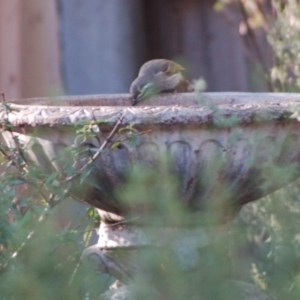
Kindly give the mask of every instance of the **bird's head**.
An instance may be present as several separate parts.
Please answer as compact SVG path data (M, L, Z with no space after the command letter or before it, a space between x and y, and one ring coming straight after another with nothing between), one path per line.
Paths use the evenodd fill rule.
M135 79L131 85L130 90L130 92L132 96L132 105L136 105L137 103L141 101L149 98L154 95L158 93L157 89L154 82L147 76L140 76Z

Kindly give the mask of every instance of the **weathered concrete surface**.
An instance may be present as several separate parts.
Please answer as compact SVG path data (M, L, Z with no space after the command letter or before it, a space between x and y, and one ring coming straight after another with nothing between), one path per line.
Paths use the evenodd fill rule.
M210 123L219 116L237 116L241 123L253 123L253 121L266 121L277 120L288 117L295 106L300 105L300 94L276 93L204 93L200 97L192 93L179 93L177 94L167 94L158 96L143 102L136 106L131 106L131 98L129 94L96 95L43 98L37 98L17 100L12 100L13 107L19 110L10 115L10 120L13 124L20 125L53 125L57 124L71 125L80 120L86 120L91 119L92 115L96 117L100 117L106 120L110 123L116 122L119 116L123 113L125 117L123 123L127 124L131 123L135 125L150 124L197 124Z
M233 92L214 92L212 93L202 93L200 98L194 93L181 93L165 94L159 95L143 102L140 102L137 107L150 106L159 106L178 105L182 106L203 105L203 101L217 105L233 104L259 104L264 105L270 103L276 103L279 105L287 105L293 102L300 103L300 93L255 93ZM36 98L24 99L16 99L9 101L12 103L27 105L67 106L131 106L131 99L130 94L100 94L98 95L71 96Z

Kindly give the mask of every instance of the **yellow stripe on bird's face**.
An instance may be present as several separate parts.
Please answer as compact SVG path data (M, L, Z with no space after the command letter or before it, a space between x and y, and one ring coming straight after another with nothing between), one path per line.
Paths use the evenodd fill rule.
M151 82L147 83L147 84L140 87L138 96L137 97L138 100L144 99L148 97L153 96L155 94L154 85L152 82Z
M133 96L132 104L135 105L139 102L148 98L156 94L153 82L148 82L146 83L140 83L140 84L136 86ZM137 81L141 80L141 78L137 78Z
M141 86L143 87L139 88L139 95L138 93L137 98L143 98L144 94L145 96L146 90L145 86Z

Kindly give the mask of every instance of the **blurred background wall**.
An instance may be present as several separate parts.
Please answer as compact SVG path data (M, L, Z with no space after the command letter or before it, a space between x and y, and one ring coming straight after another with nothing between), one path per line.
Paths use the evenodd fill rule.
M189 79L196 79L201 76L205 78L208 84L208 91L268 91L270 88L263 74L271 66L272 56L263 28L258 26L255 30L250 26L241 1L238 0L220 9L219 2L211 0L32 0L0 0L0 90L5 93L7 98L15 98L45 96L63 93L70 94L122 93L127 91L141 64L147 60L162 57L179 61L187 67Z
M55 0L0 0L0 92L4 92L8 99L16 98L42 96L54 94L62 91L62 84L60 62L59 29L58 12Z

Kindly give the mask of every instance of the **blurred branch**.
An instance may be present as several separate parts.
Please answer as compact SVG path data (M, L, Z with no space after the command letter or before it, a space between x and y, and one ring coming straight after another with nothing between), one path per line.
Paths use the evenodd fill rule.
M247 30L248 35L257 57L263 69L264 75L267 76L266 79L267 86L269 91L273 91L273 87L268 74L269 74L269 70L264 61L264 59L259 47L259 46L256 40L255 34L250 25L248 19L248 15L243 3L242 0L239 0L238 2Z

